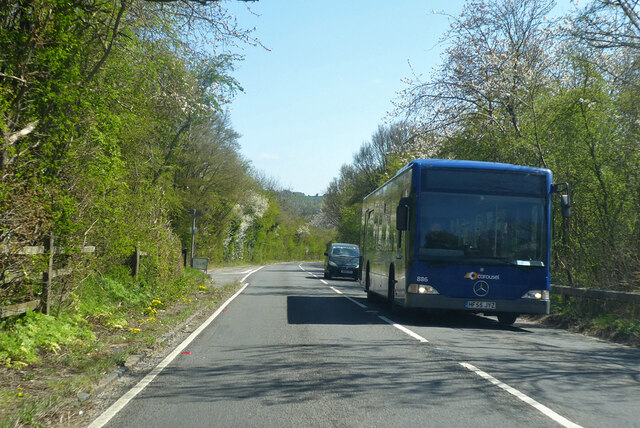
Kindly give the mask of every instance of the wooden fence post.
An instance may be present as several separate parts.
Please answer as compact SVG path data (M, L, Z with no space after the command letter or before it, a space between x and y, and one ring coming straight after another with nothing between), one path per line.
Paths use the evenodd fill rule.
M48 267L46 271L41 272L41 277L42 291L39 298L31 301L13 304L6 306L0 306L0 319L24 313L28 310L40 311L50 316L50 304L52 292L52 284L53 278L71 274L73 269L69 267L54 270L54 257L56 253L65 254L64 249L55 247L55 243L54 234L52 233L45 245L37 246L24 246L13 251L9 245L4 243L0 243L0 253L22 256L48 255ZM24 280L25 274L19 273L5 272L5 279L12 280L19 278ZM95 246L79 246L80 253L95 253L96 249ZM147 254L143 252L140 252L141 257Z
M41 297L41 311L46 315L50 315L50 295L52 283L53 275L53 266L55 249L54 244L54 235L52 232L49 237L48 248L47 248L49 257L48 264L48 269L46 273L43 273L43 289Z
M140 245L138 241L136 244L136 249L134 259L134 276L136 280L137 280L139 272L140 262Z
M135 278L137 279L140 271L140 261L141 257L147 256L149 254L147 252L140 249L140 245L139 240L136 244L135 252L132 257L131 262L132 273Z

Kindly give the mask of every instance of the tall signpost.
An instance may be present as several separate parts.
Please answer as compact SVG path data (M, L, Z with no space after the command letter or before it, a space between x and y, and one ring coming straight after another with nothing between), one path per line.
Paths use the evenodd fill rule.
M193 262L195 246L195 233L197 232L196 225L196 217L202 215L202 212L198 210L191 209L186 211L193 216L192 222L191 233L191 259L190 266L193 267Z

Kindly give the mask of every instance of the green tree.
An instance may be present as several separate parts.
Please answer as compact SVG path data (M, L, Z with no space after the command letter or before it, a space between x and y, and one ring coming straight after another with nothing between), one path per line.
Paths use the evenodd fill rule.
M239 29L220 2L161 2L110 0L77 1L39 0L0 3L0 128L2 135L0 154L0 240L13 247L39 243L53 231L58 245L95 244L101 251L94 268L104 271L126 262L139 241L152 254L148 259L156 278L167 278L179 272L179 245L169 220L184 202L205 196L206 188L185 196L181 186L175 183L180 171L187 171L196 150L202 150L216 162L215 155L207 152L200 130L210 127L210 139L225 138L221 128L214 130L221 118L217 112L240 87L229 75L236 57L224 53L227 43L257 43L248 32ZM29 269L28 261L3 253L0 257L0 269L12 272ZM218 151L237 161L237 153L229 146ZM211 173L205 173L202 182L211 186ZM1 292L11 294L11 285L4 285ZM223 204L211 202L218 210ZM191 37L198 31L203 38ZM212 213L216 222L221 216Z

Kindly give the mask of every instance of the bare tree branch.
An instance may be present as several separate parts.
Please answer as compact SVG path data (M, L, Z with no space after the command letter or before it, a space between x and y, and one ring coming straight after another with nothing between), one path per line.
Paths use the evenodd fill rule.
M25 79L15 76L8 75L0 72L0 77L16 80L24 84L28 83L27 82Z
M16 142L21 138L28 135L34 130L37 125L39 121L36 120L36 121L29 123L26 127L19 131L9 136L6 140L9 146L13 145Z

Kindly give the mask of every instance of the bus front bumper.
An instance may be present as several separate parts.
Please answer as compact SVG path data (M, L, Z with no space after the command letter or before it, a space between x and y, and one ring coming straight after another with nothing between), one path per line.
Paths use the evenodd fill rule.
M439 295L430 295L406 293L405 308L417 308L432 309L455 310L488 314L504 312L523 314L548 314L550 310L550 300L516 299L512 300L500 299L458 298L450 297Z

